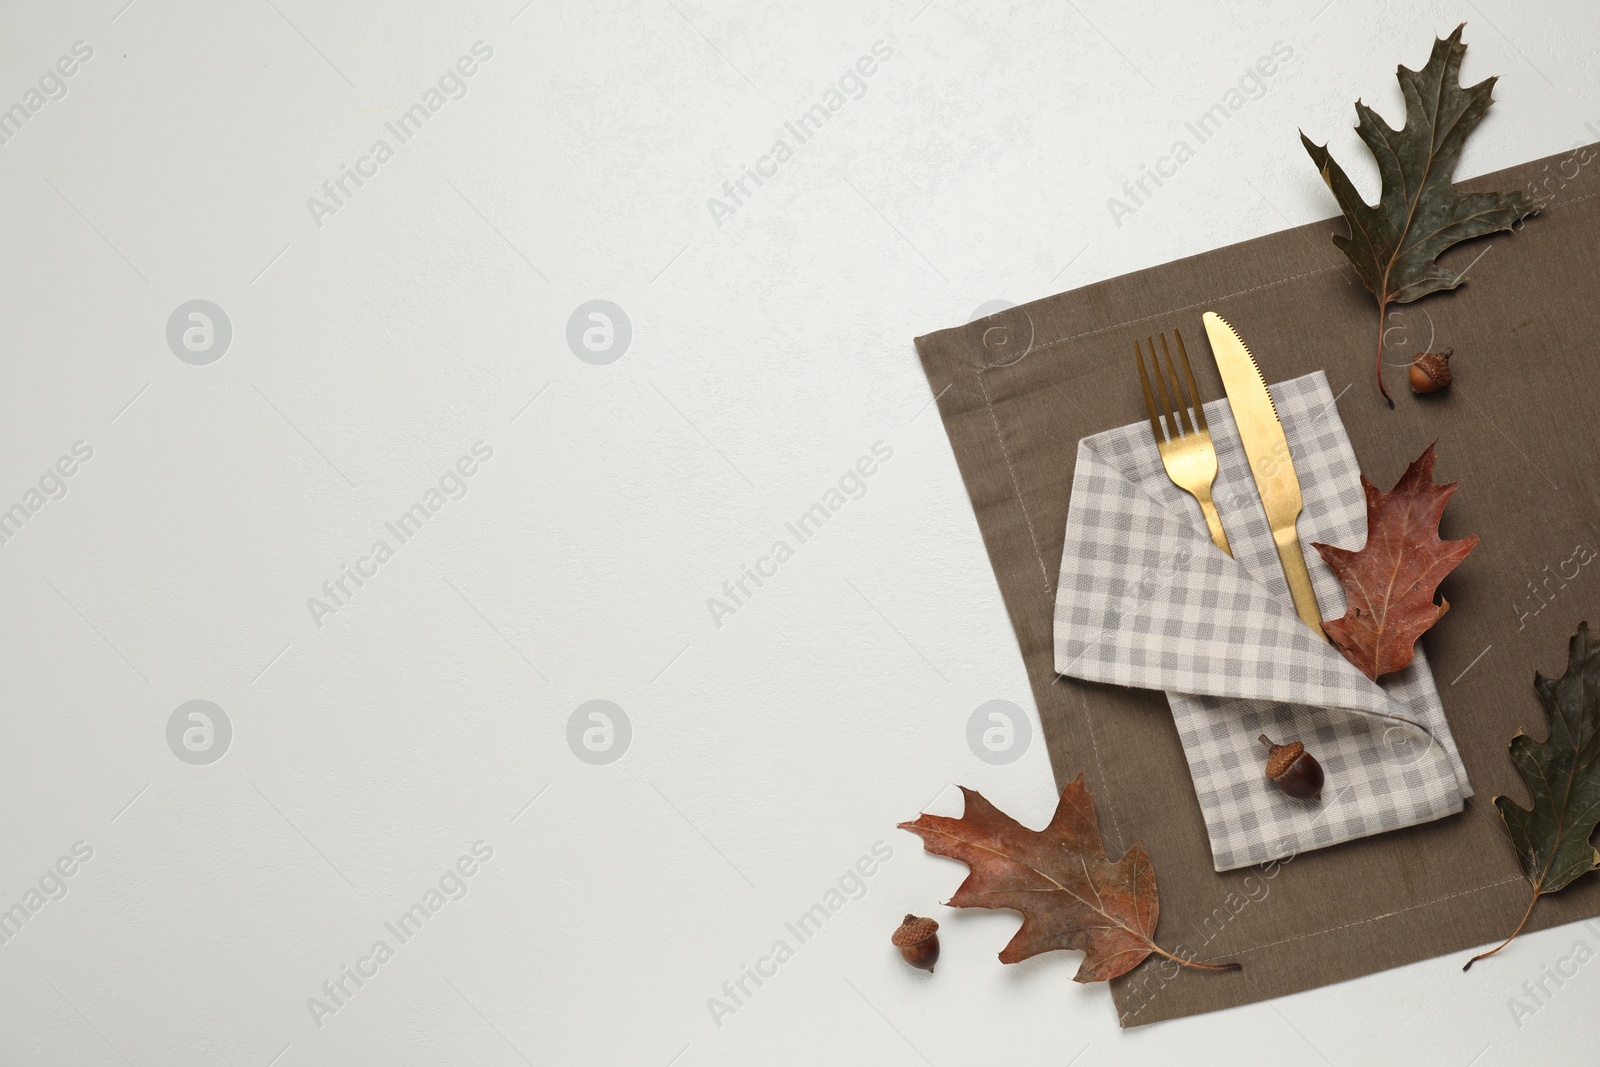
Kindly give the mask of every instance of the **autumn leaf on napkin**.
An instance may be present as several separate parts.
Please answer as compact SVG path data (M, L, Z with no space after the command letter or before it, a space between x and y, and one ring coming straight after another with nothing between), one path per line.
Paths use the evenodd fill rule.
M1556 680L1535 674L1535 689L1550 721L1547 739L1537 743L1520 731L1510 744L1510 754L1532 797L1532 809L1523 809L1505 795L1493 799L1507 827L1533 891L1528 908L1515 930L1501 945L1468 961L1463 969L1505 947L1521 931L1539 897L1560 890L1580 876L1600 867L1600 855L1589 842L1600 821L1600 644L1591 637L1586 623L1580 623L1569 645L1569 663L1566 673Z
M1342 618L1323 622L1324 631L1344 656L1372 679L1404 668L1413 660L1415 641L1448 611L1448 601L1433 602L1438 585L1480 541L1476 535L1453 541L1441 540L1437 534L1443 510L1458 483L1434 484L1432 477L1436 457L1432 444L1409 468L1390 492L1379 491L1363 474L1361 480L1367 504L1368 540L1358 552L1312 542L1345 589L1348 610Z
M1050 824L1042 831L1031 831L992 805L978 792L962 787L966 807L960 819L925 814L898 826L922 837L926 851L960 860L971 869L949 906L1011 909L1024 914L1023 924L999 956L1002 963L1015 963L1053 949L1078 949L1086 954L1074 980L1083 983L1105 981L1127 973L1153 953L1192 967L1210 970L1237 970L1239 964L1205 964L1174 956L1153 943L1159 912L1154 867L1140 844L1136 844L1114 863L1107 858L1098 827L1093 800L1081 775L1064 789Z
M1451 181L1466 138L1482 119L1492 101L1493 77L1463 89L1458 75L1466 47L1461 41L1463 23L1447 39L1436 40L1428 63L1418 72L1399 65L1396 72L1406 102L1406 122L1400 131L1393 130L1372 108L1357 100L1358 134L1373 154L1383 182L1379 204L1369 206L1324 145L1318 147L1302 131L1301 140L1339 204L1349 228L1349 237L1334 235L1334 244L1344 253L1379 304L1377 371L1380 391L1393 407L1382 379L1384 321L1388 304L1410 302L1437 291L1455 289L1466 275L1439 267L1434 259L1460 241L1511 228L1516 221L1537 211L1542 203L1523 193L1461 193Z

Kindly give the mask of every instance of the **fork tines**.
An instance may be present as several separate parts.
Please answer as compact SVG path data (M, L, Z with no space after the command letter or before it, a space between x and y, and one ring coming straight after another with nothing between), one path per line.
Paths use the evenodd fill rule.
M1163 465L1174 484L1194 497L1199 504L1213 543L1225 554L1231 555L1231 548L1211 496L1212 487L1218 471L1217 457L1192 369L1180 331L1173 330L1184 372L1180 377L1164 332L1159 335L1167 370L1163 372L1161 358L1157 356L1154 338L1147 335L1146 341L1157 386L1153 393L1139 342L1135 340L1136 361L1152 430Z
M1197 429L1203 433L1209 433L1203 406L1198 400L1198 390L1187 353L1180 332L1175 327L1174 332L1187 383L1187 396L1179 395L1182 387L1164 331L1160 335L1161 346L1171 378L1171 399L1168 392L1167 381L1156 355L1154 339L1147 335L1146 341L1155 373L1161 402L1158 409L1145 367L1139 341L1135 339L1135 353L1152 428L1159 440L1174 440L1185 434L1193 434ZM1189 413L1193 408L1193 422Z

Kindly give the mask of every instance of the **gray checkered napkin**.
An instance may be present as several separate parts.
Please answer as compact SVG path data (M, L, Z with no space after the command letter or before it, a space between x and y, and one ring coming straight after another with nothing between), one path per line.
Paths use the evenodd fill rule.
M1079 443L1055 608L1054 653L1058 673L1094 681L1166 691L1210 838L1215 869L1225 871L1459 813L1471 790L1421 647L1410 667L1375 683L1309 631L1295 613L1263 509L1225 398L1205 405L1220 464L1213 495L1236 557L1229 558L1211 543L1197 502L1169 481L1145 421L1084 438ZM1309 543L1317 541L1354 549L1366 542L1365 506L1356 460L1325 377L1319 371L1272 387L1305 501L1298 528L1324 618L1339 617L1346 611L1342 588ZM1263 732L1276 741L1301 739L1326 770L1326 783L1320 803L1283 796L1264 776Z

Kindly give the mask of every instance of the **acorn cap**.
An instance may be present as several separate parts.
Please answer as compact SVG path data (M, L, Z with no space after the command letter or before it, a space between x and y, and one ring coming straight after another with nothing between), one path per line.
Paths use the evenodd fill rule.
M1453 379L1449 364L1454 349L1448 349L1438 352L1418 353L1412 363L1437 387L1443 388L1450 385Z
M1270 753L1265 772L1268 777L1275 779L1281 776L1304 752L1304 744L1298 741L1294 741L1281 745L1274 744Z
M940 926L934 919L907 914L902 923L892 935L892 942L896 947L903 948L917 945L933 937Z

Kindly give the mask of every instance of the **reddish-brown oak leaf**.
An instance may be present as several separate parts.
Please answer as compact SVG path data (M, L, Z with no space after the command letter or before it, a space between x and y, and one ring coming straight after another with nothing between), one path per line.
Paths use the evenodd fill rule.
M1346 593L1347 611L1342 618L1323 622L1326 634L1347 659L1373 679L1404 668L1413 660L1415 641L1448 611L1448 601L1433 602L1438 585L1480 541L1476 535L1453 541L1441 540L1437 533L1444 508L1457 483L1435 484L1432 477L1436 456L1432 445L1410 465L1392 491L1382 492L1362 475L1367 509L1368 531L1366 543L1358 552L1319 543L1312 543L1338 578Z
M961 819L924 814L899 826L922 837L926 851L963 861L971 870L948 905L1016 910L1025 916L1022 926L998 957L1004 963L1015 963L1053 949L1076 949L1086 953L1075 980L1084 983L1108 980L1129 972L1152 953L1207 970L1236 970L1239 964L1203 964L1173 956L1153 943L1159 908L1153 865L1141 845L1135 844L1117 862L1108 861L1099 831L1093 801L1081 775L1063 790L1057 809L1045 830L1032 831L996 808L978 792L962 787L966 805Z

